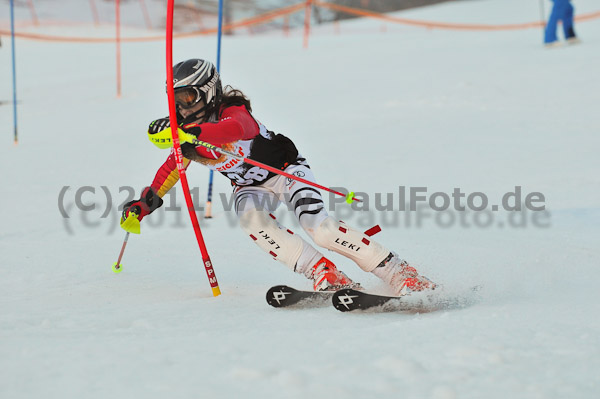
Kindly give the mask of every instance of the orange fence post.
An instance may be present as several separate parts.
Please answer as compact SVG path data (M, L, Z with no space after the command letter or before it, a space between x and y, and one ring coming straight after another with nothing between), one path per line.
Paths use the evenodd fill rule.
M306 3L305 15L304 34L304 41L303 46L305 49L308 48L308 39L310 31L310 22L311 12L312 0L307 0Z
M34 5L32 0L28 0L28 6L30 10L31 15L34 25L36 25L37 26L39 24L37 16Z
M95 2L95 0L89 0L90 5L92 12L95 26L98 26L99 24L99 17L97 9Z
M142 14L143 12L145 22L147 29L152 29L152 25L150 17L144 0L140 0L140 5L142 9Z

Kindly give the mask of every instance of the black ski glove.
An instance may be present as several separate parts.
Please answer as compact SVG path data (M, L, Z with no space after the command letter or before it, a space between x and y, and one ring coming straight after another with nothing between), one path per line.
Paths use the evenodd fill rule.
M151 213L162 205L163 201L151 187L146 187L143 191L140 199L131 201L125 204L124 204L122 213L121 224L126 220L130 213L134 212L137 216L137 219L140 221L146 216Z
M166 118L161 118L154 121L150 123L148 130L149 135L150 134L155 134L160 132L170 127L170 121L168 117L164 117Z

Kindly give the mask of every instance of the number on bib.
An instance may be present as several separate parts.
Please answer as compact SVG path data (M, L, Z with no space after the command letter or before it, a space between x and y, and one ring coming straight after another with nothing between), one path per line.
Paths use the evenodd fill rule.
M235 184L239 186L250 185L254 183L260 182L264 180L268 177L269 173L268 171L256 166L246 172L243 177L236 173L228 173L227 176L230 179L235 181Z

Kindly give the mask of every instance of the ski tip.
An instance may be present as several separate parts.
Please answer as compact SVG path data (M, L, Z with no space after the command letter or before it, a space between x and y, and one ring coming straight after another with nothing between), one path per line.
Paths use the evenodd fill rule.
M266 300L268 304L274 307L283 307L287 305L287 300L288 296L292 294L297 291L297 290L285 285L278 285L270 288L267 292L266 296Z
M362 292L352 289L348 288L336 291L332 298L332 303L335 308L340 311L345 312L351 311L357 309L356 303L354 299L358 297Z

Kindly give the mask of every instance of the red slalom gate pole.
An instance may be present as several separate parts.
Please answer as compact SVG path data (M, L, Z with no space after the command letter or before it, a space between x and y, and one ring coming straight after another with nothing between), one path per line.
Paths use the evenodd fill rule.
M173 149L183 191L190 216L196 237L202 256L209 282L212 289L213 296L217 296L221 294L217 280L201 231L190 193L184 165L182 152L178 135L178 129L172 129ZM166 57L167 79L167 89L169 108L169 114L171 126L178 126L176 115L176 110L174 98L173 71L173 20L174 0L168 0L167 9L166 32Z

